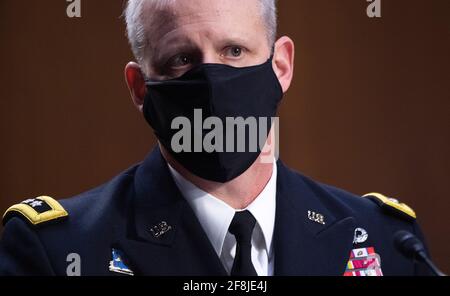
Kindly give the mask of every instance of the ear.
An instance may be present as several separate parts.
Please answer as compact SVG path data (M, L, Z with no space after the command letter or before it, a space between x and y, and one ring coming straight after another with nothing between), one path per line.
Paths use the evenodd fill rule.
M273 61L273 67L275 72L282 87L283 92L286 93L290 86L292 81L294 68L294 61L295 49L294 42L288 36L283 36L275 43L275 47Z
M129 91L134 104L138 110L142 112L145 97L146 93L145 79L140 67L137 63L133 62L129 62L125 68L125 76L126 82L128 86Z

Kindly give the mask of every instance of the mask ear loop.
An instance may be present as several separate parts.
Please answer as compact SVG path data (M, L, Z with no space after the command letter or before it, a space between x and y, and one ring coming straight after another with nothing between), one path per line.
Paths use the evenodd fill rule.
M272 45L271 49L271 53L269 59L267 60L273 60L274 55L275 51L275 45L276 44Z

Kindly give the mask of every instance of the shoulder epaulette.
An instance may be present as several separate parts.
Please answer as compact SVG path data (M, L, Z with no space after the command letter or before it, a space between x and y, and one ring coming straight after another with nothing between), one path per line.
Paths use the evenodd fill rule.
M396 199L387 197L379 193L370 193L362 196L367 197L376 203L384 210L393 214L400 216L409 220L416 220L416 214L412 208L405 204L400 202Z
M7 209L3 216L2 222L4 226L8 220L15 216L27 219L25 220L33 225L38 225L47 222L62 219L68 216L67 211L54 199L48 196L42 196L35 198L26 200L18 204L16 204Z

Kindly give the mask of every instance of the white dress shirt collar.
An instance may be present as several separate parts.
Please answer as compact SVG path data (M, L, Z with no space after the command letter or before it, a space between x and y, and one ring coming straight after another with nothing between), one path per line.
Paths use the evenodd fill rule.
M220 257L229 226L235 214L236 210L221 200L202 190L181 175L169 165L168 166L177 186L190 205L207 235L218 256ZM275 220L276 192L277 167L274 160L272 175L265 187L252 203L244 210L249 210L255 218L263 234L265 243L265 249L269 260L272 256L272 242Z

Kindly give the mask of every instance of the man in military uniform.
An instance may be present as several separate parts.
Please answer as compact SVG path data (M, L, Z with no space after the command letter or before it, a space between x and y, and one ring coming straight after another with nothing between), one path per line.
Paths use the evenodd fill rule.
M405 257L393 246L393 235L401 229L422 237L412 208L375 192L361 197L315 181L289 169L278 159L265 157L264 148L271 146L268 140L254 151L246 145L242 151L191 149L178 149L173 121L181 116L189 121L200 113L221 120L228 118L274 118L282 96L288 89L292 80L294 59L294 42L286 36L276 40L276 9L274 0L224 1L130 0L125 11L128 37L137 62L126 65L125 76L133 101L155 132L160 143L142 163L130 168L106 184L72 198L57 201L47 196L32 198L9 208L3 217L5 227L0 246L0 275L226 275L239 276L272 275L421 275L427 273L422 265ZM257 134L265 140L277 130L271 124L257 123ZM199 140L205 143L210 131L216 136L221 133L209 124ZM238 132L230 137L224 137L223 144L227 144ZM213 147L221 141L211 141Z

